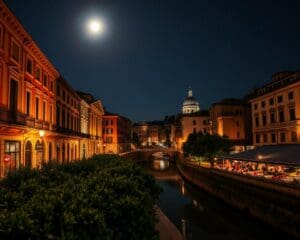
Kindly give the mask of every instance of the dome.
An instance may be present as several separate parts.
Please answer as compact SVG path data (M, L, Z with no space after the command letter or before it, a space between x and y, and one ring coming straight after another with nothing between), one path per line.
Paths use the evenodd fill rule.
M182 112L184 114L189 114L191 113L200 111L199 103L197 101L193 96L193 94L191 88L188 92L188 96L187 97L183 103Z

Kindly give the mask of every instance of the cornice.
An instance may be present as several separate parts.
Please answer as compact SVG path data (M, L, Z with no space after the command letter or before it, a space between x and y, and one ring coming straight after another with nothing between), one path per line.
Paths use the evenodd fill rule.
M6 28L16 36L17 36L19 40L27 50L32 52L39 61L39 62L43 64L46 69L56 78L60 77L59 76L59 73L41 50L33 40L29 33L28 33L20 22L16 17L9 9L6 5L2 0L0 0L0 18L2 21L6 26Z

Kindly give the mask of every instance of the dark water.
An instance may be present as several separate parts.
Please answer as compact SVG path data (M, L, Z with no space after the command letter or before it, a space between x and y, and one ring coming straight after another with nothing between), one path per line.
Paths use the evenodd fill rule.
M195 239L220 239L224 240L231 239L290 239L292 238L269 226L254 219L205 192L189 184L182 179L178 173L175 165L165 160L157 160L148 163L144 163L143 166L147 172L149 172L155 176L158 184L162 187L164 193L161 193L158 205L167 216L177 227L182 232L182 218L185 222L186 234L186 240Z

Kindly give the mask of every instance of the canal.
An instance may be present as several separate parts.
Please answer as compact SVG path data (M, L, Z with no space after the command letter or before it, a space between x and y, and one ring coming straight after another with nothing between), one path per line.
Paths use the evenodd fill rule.
M199 189L183 180L178 171L174 163L166 159L157 157L149 162L143 162L142 167L149 173L153 175L163 191L160 196L158 204L161 209L165 214L176 226L181 232L184 227L186 230L186 240L211 239L220 239L224 240L229 239L271 239L276 237L276 239L287 239L285 234L253 218L226 204L222 201Z

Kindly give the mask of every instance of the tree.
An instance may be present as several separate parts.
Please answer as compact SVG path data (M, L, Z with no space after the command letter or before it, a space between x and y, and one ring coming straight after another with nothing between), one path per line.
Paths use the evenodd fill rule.
M197 132L199 133L194 133L190 134L187 140L184 144L183 146L183 150L185 155L191 155L199 157L204 157L209 160L212 166L213 166L213 158L218 154L225 153L229 153L233 145L231 141L226 137L224 137L217 135L204 134L201 132Z

